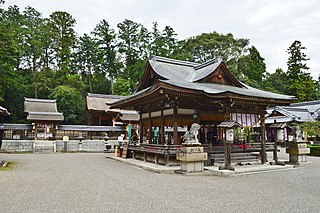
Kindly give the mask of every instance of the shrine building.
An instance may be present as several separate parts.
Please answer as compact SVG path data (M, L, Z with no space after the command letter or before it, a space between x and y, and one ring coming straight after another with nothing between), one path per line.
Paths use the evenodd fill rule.
M217 127L221 122L236 120L244 126L252 125L259 129L259 142L261 145L261 162L266 163L265 115L267 107L287 105L295 101L295 97L260 90L246 85L235 78L222 60L212 60L202 64L154 56L148 62L146 66L142 77L135 93L128 97L120 99L112 104L111 108L115 108L138 111L140 116L140 144L177 145L181 144L183 133L177 130L180 128L189 128L193 123L197 123L201 125L199 136L199 141L204 144L209 143L216 145L223 144L223 131ZM209 132L213 132L213 142L208 140L210 136ZM172 132L166 132L166 128L173 128ZM157 131L157 135L153 134Z

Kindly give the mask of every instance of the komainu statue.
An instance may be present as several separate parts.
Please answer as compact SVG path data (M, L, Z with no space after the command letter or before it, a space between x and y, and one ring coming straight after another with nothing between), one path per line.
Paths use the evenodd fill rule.
M199 128L200 130L200 125L196 123L193 123L191 126L190 130L185 133L183 137L183 140L184 138L185 143L190 144L195 144L199 143L198 138L197 139Z

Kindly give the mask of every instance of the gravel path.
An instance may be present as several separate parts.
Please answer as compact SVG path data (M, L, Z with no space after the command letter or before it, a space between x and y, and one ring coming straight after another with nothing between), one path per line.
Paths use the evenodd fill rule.
M207 176L187 176L172 174L158 174L147 171L105 158L106 154L72 153L65 154L0 154L3 159L17 163L12 171L0 171L0 212L319 212L320 204L320 158L309 158L313 163L291 170L225 177Z

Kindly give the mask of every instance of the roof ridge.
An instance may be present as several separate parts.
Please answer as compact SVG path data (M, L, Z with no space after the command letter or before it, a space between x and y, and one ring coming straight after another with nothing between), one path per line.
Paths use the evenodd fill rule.
M151 56L151 59L149 60L163 62L174 64L186 66L193 67L198 66L199 64L194 62L184 61L175 59L167 58L159 56Z
M51 103L56 103L56 99L41 99L27 98L25 96L25 101L32 102L36 102Z
M286 109L280 106L276 106L274 109L274 111L278 111L286 116L293 118L299 118L293 114Z
M215 58L207 61L199 65L194 67L196 71L197 70L200 69L209 65L216 63L221 63L223 61L221 57L217 57L219 58Z
M293 111L291 110L300 111L304 111L308 112L310 111L306 108L302 108L287 106L283 106L282 108L288 111Z
M315 100L313 101L309 101L305 102L293 103L289 105L291 106L304 106L313 105L320 104L320 100Z
M127 97L125 96L116 95L104 94L88 93L89 98L90 97L103 98L117 99Z

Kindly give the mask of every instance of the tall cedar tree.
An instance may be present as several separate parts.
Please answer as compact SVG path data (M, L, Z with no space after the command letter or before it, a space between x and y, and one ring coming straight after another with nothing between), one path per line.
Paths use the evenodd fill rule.
M289 57L287 63L288 67L287 76L287 83L289 87L287 93L293 95L297 97L298 101L309 101L314 99L315 95L315 88L314 83L310 74L306 72L309 68L306 63L309 59L303 51L306 49L301 43L300 41L295 40L292 44L287 50Z

